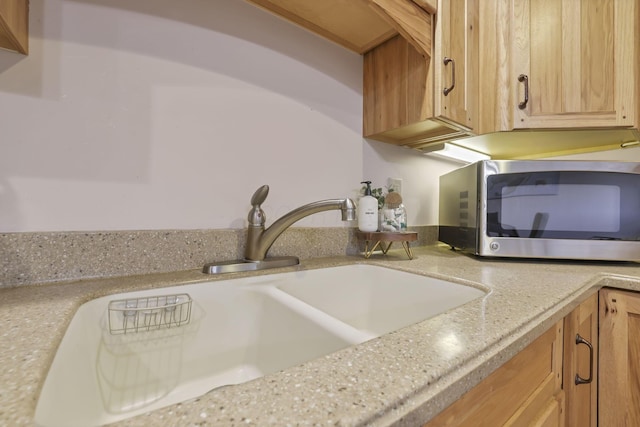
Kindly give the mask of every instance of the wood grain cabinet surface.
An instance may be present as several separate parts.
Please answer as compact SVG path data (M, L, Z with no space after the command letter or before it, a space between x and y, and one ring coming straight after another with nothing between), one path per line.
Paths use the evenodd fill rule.
M424 58L403 38L392 39L364 54L364 108L363 129L365 137L399 145L426 150L444 141L456 140L456 144L491 155L495 159L535 158L617 148L640 137L640 3L629 1L594 0L587 2L568 0L498 0L487 2L476 0L439 0L434 18L434 48L432 57Z
M480 24L483 34L480 40L480 72L482 85L480 133L521 129L562 129L616 127L638 127L640 120L638 105L639 37L640 5L634 1L593 0L580 2L569 0L500 0L488 3L481 8Z
M425 425L424 427L449 426L489 427L504 426L563 426L565 398L562 386L563 323L559 322L475 387Z
M594 293L563 319L453 404L429 422L424 427L449 426L575 426L586 427L598 425L598 294ZM603 422L599 425L625 425ZM640 311L640 297L638 297L638 308Z
M479 114L474 139L460 141L460 145L490 154L496 159L528 159L620 148L622 144L631 143L640 138L640 3L633 1L592 0L586 1L561 0L498 0L482 3L479 12Z
M600 318L599 411L599 426L603 427L634 426L640 426L640 293L609 289L603 289L601 293L599 314Z
M511 104L514 112L513 128L564 128L581 127L585 128L638 126L637 89L638 56L636 46L637 41L638 1L591 0L579 2L571 0L514 0L513 8L512 70L510 80L515 88ZM525 83L529 88L525 95Z
M311 0L246 0L321 36L333 41L354 52L364 54L399 33L424 56L428 59L432 53L432 17L437 11L436 0L325 0L321 1Z
M438 13L436 19L434 45L434 80L435 86L434 95L434 115L465 127L471 131L475 131L479 87L478 86L478 26L479 0L440 0L438 6Z
M430 127L415 129L433 115L433 83L430 68L431 61L423 56L401 36L397 36L363 55L363 133L365 137L399 145L405 145L414 141L416 133L430 136L435 129Z
M246 0L252 3L355 52L362 54L397 34L395 28L374 10L369 5L367 0Z
M363 131L365 137L403 146L421 149L456 138L472 135L476 123L478 82L477 63L478 0L438 0L437 13L433 18L433 55L425 56L402 37L396 37L368 52L364 57L363 98L364 108Z
M29 7L28 0L0 0L0 48L2 48L21 53L28 54L28 11Z

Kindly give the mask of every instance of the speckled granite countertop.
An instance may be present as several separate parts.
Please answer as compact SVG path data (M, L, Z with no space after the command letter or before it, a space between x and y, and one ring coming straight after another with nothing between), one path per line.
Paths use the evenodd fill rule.
M340 257L309 260L295 268L317 268L349 263L372 263L479 286L489 290L487 296L428 320L275 374L239 385L217 389L197 399L168 407L118 423L122 426L183 426L296 425L385 426L390 425L415 426L431 418L488 375L571 310L585 298L603 286L640 290L640 263L585 263L579 262L482 260L450 251L444 246L414 248L415 259L410 261L401 250L384 257ZM118 292L229 278L206 276L196 270L174 273L72 282L61 284L0 289L0 319L2 326L0 346L0 425L32 425L38 395L56 349L76 309L90 299ZM271 271L291 271L295 267Z

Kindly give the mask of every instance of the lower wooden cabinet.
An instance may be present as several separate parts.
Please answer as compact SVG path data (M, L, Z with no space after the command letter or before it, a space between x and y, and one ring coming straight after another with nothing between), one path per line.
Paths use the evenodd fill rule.
M597 427L597 410L598 378L597 374L598 360L598 294L593 294L564 318L564 352L563 375L563 386L566 396L566 423L567 427L577 426L582 427Z
M598 358L598 293L590 296L561 321L554 326L478 385L428 423L424 427L447 426L539 426L594 427L598 425L598 378L597 374ZM640 297L638 297L638 309L640 314Z
M603 427L614 426L640 426L640 293L608 289L601 290L599 315L600 319L599 414L599 426Z
M425 427L446 426L483 426L492 427L505 425L510 426L563 426L565 398L562 388L562 371L563 323L559 322L518 354L428 423Z
M516 426L623 427L640 426L640 292L604 288L584 301L561 321L424 426Z

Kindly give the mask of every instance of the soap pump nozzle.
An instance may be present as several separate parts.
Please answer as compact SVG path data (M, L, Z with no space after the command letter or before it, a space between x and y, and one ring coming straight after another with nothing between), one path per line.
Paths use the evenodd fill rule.
M362 184L366 184L365 192L365 196L372 196L371 181L364 181L360 183Z

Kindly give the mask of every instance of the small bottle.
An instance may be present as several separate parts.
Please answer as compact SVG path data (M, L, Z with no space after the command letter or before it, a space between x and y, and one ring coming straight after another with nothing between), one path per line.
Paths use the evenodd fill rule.
M359 199L358 206L358 227L360 231L367 232L373 232L377 231L378 225L378 200L372 196L371 181L365 181L361 184L366 184L365 195Z

